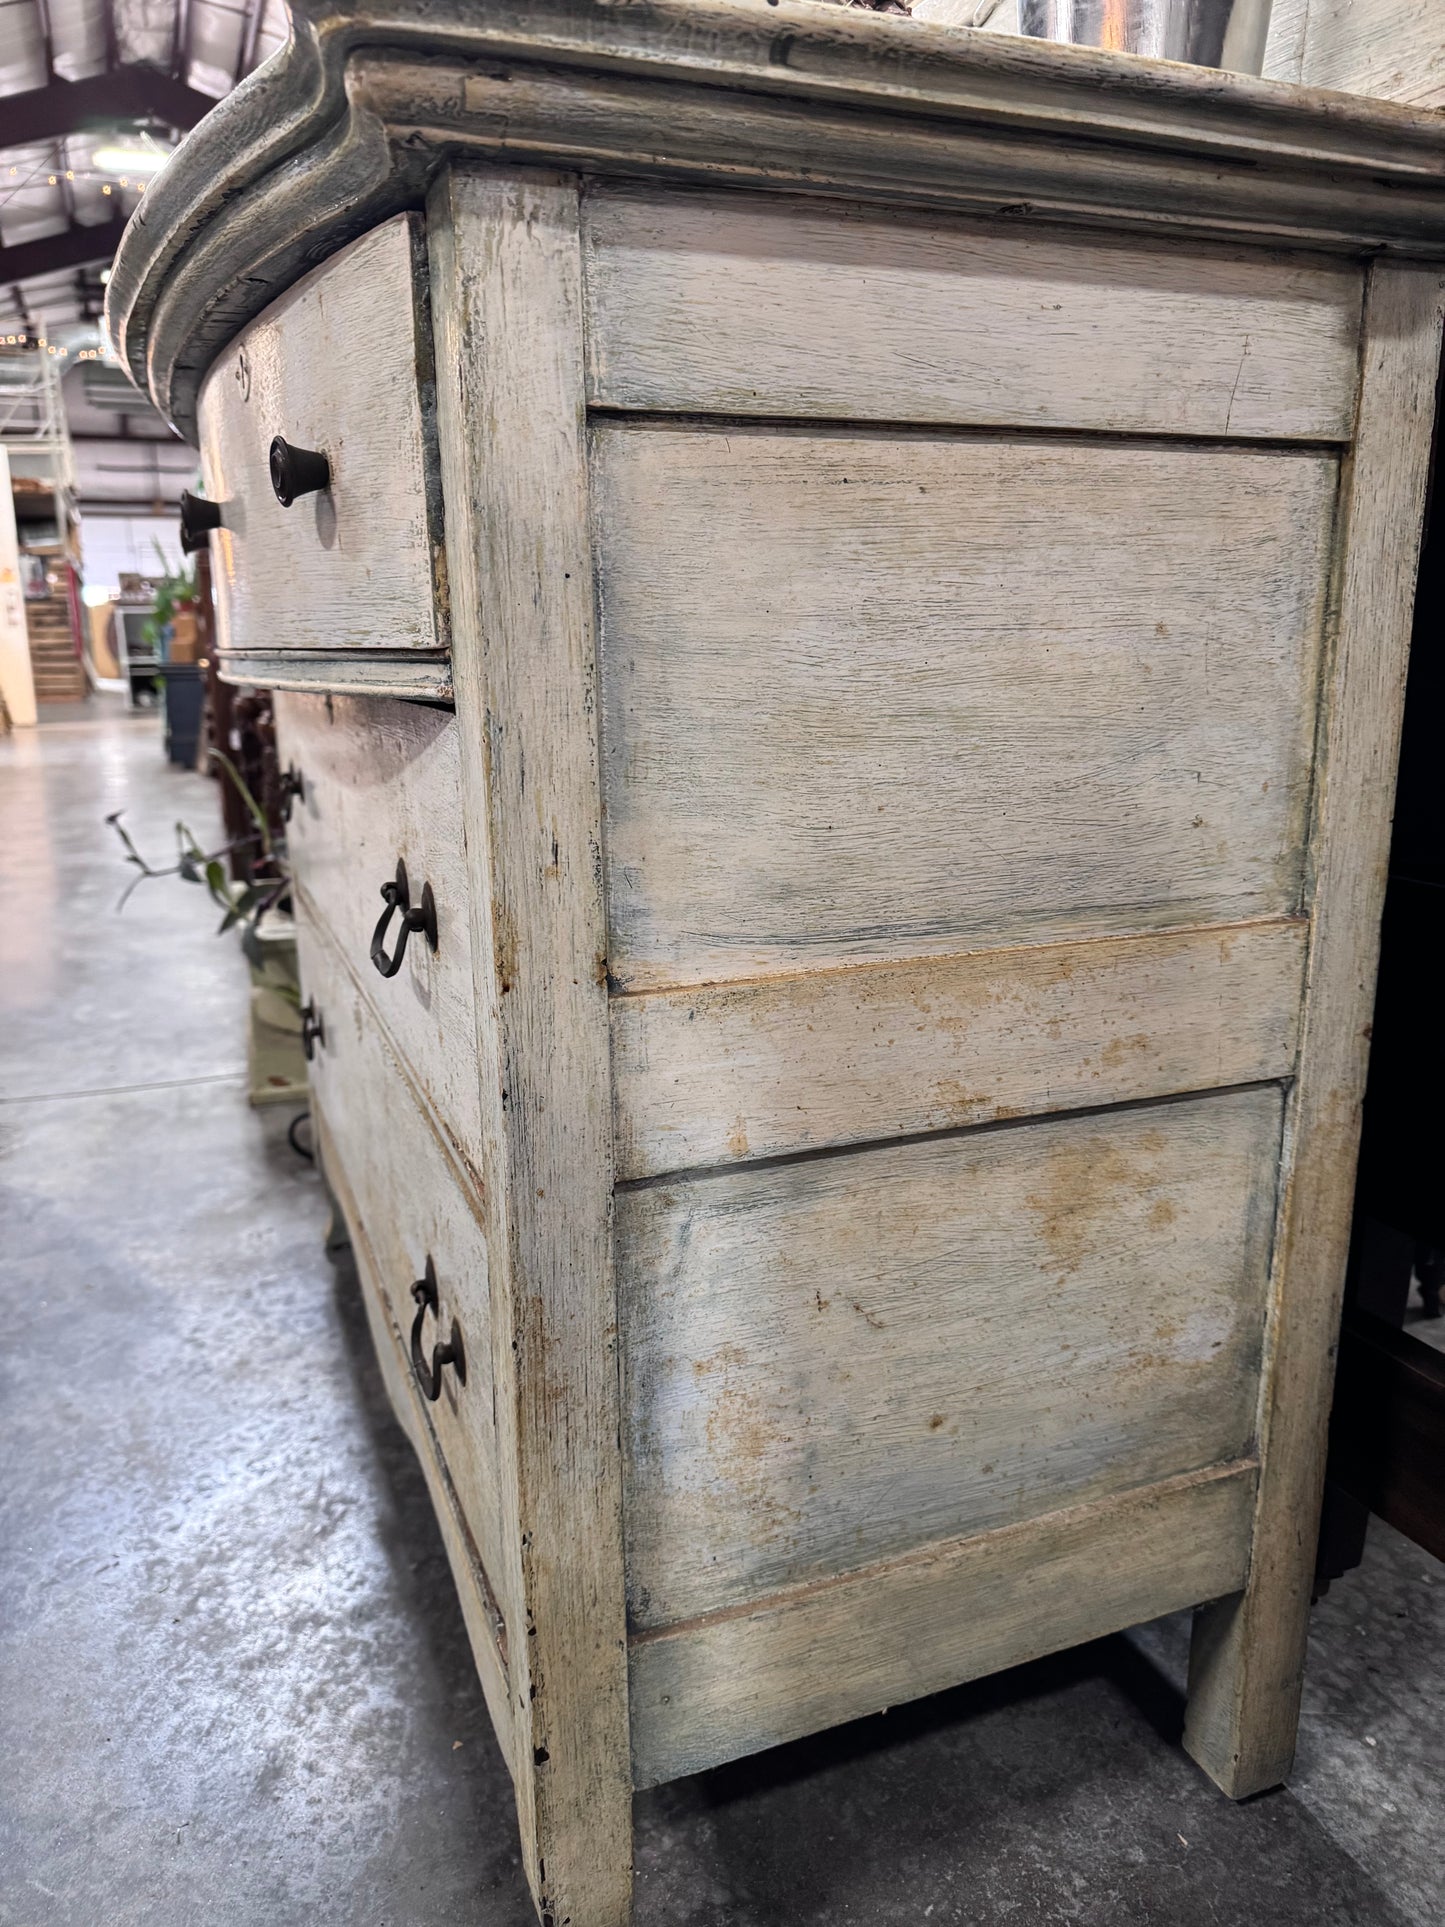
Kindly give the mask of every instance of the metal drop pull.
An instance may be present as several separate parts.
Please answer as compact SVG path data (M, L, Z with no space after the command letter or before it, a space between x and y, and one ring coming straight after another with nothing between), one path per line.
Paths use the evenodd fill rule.
M454 1318L448 1340L433 1347L430 1363L425 1357L422 1346L422 1334L427 1313L439 1316L438 1289L433 1261L428 1254L423 1277L412 1284L411 1295L418 1308L411 1328L410 1351L413 1371L422 1394L430 1402L435 1402L440 1395L442 1370L448 1365L452 1366L460 1384L466 1385L466 1363L461 1329Z
M410 934L415 931L423 932L430 948L434 953L438 946L435 900L429 883L424 883L419 904L412 906L405 863L399 858L394 879L380 886L386 906L373 934L370 947L370 959L383 978L393 977L401 967ZM388 928L393 916L400 914L399 937L394 952L388 955L385 945Z
M301 1040L304 1057L308 1063L314 1060L316 1046L325 1044L324 1023L313 999L309 999L301 1010Z
M325 453L297 448L278 435L270 442L269 465L271 482L277 499L283 507L289 507L301 496L327 488L330 484L330 463Z
M180 498L180 542L183 553L190 554L205 548L209 531L222 527L222 511L221 504L184 490Z
M280 778L278 789L280 813L283 822L289 823L295 801L305 802L305 782L301 771L293 765L289 765Z

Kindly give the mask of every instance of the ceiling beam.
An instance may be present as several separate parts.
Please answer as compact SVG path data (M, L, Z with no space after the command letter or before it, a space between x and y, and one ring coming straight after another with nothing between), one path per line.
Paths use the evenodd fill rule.
M3 97L0 102L0 120L5 147L35 144L82 132L95 126L150 119L187 131L218 103L215 99L154 68L134 63L76 81L54 80L43 87Z
M55 78L54 57L54 39L48 0L35 0L38 24L41 32L47 80L52 82Z
M20 283L88 266L108 264L113 256L124 226L124 217L88 226L76 225L53 235L0 248L0 284Z
M10 300L13 304L19 319L21 330L28 334L35 333L34 319L27 306L23 289L18 285L12 285L8 291ZM7 332L15 331L7 327Z

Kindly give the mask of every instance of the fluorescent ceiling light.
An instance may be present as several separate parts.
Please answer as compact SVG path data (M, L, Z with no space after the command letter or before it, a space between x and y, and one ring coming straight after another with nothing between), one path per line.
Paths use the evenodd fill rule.
M170 154L158 149L146 147L102 146L93 152L93 165L102 171L117 174L155 174L166 164Z

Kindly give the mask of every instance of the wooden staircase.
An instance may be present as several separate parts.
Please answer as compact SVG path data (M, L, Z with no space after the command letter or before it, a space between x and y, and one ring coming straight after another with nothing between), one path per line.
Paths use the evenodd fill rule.
M43 598L27 599L25 607L36 704L81 701L88 695L89 687L72 628L68 597L62 593L53 593Z

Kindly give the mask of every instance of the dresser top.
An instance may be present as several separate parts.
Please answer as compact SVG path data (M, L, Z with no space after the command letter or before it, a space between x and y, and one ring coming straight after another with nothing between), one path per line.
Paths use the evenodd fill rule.
M1437 114L1196 68L959 29L805 0L333 0L293 0L293 40L210 113L152 184L122 240L108 289L107 325L118 354L182 433L194 441L196 392L216 353L296 278L384 217L419 202L447 156L623 176L811 192L1118 230L1182 231L1256 245L1445 258L1445 122Z

